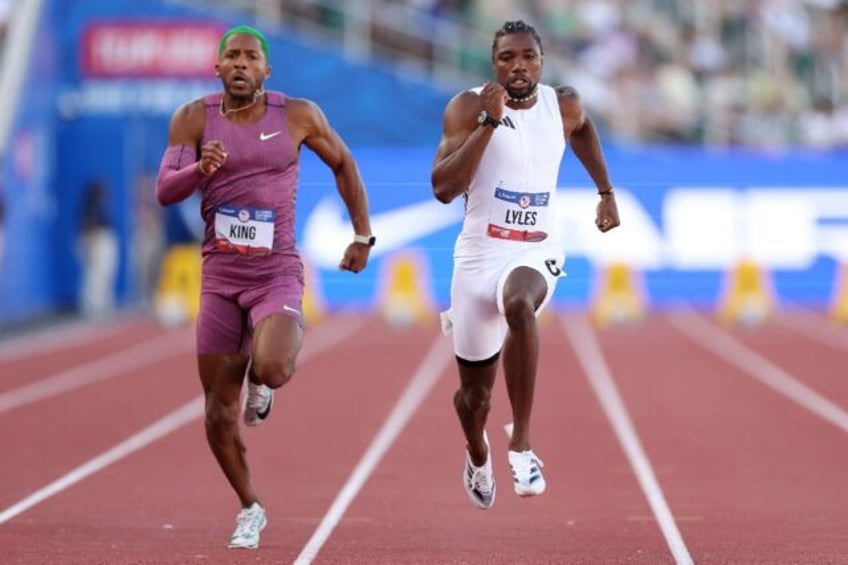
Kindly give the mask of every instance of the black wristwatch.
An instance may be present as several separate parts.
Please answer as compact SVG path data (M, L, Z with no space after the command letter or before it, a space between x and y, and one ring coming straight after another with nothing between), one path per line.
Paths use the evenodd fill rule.
M478 116L478 126L482 126L491 125L493 129L498 127L501 122L489 114L486 110L482 110Z
M366 245L369 247L373 247L376 242L376 237L373 235L362 235L354 234L354 242Z

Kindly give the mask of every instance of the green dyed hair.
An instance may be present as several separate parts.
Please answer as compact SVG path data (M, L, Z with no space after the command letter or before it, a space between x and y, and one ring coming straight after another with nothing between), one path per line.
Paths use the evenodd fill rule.
M224 50L228 39L234 35L241 34L245 34L253 36L260 42L261 47L267 62L269 58L268 50L269 51L268 42L264 34L259 30L247 25L240 25L230 29L224 33L219 42L219 58Z

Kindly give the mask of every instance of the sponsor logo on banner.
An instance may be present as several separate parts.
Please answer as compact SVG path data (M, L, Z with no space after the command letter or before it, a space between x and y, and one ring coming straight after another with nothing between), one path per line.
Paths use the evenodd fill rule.
M217 62L217 44L225 28L213 23L173 22L97 21L87 26L81 36L80 49L83 75L87 77L112 78L143 77L209 77L214 70L214 66Z

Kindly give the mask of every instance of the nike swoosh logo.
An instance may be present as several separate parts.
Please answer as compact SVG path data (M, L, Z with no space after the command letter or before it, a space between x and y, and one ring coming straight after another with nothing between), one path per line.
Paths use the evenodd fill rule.
M284 311L292 312L298 316L302 315L301 314L297 309L293 308L286 304L282 307Z
M282 131L277 131L267 134L263 132L260 133L259 137L260 141L265 141L273 138L282 133Z
M428 236L445 228L461 222L464 212L461 197L453 204L447 206L433 199L392 209L370 216L372 231L378 238L378 243L370 252L370 257L375 258L402 248L417 240ZM352 240L353 232L345 211L337 197L328 196L317 203L306 218L303 231L303 250L317 267L327 269L335 269L346 247Z

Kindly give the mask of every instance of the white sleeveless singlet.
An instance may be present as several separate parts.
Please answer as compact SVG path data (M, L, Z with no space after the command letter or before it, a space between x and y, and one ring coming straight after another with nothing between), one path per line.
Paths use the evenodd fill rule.
M557 219L556 192L559 170L566 145L562 119L555 89L549 86L539 84L537 102L531 108L518 110L506 107L500 126L496 128L483 154L466 194L466 208L462 229L455 246L454 255L456 260L481 258L494 253L509 253L532 249L549 248L556 252L562 252ZM480 93L481 86L472 90Z

